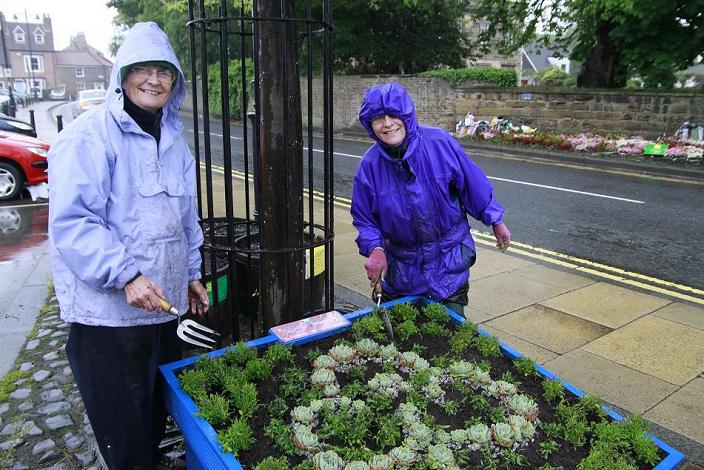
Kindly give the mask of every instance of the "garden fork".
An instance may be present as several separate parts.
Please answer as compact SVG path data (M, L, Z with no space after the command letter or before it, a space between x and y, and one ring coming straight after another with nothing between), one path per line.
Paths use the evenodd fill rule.
M177 317L178 323L177 334L179 338L188 343L212 350L217 340L205 335L221 336L219 333L196 322L190 319L182 320L180 313L170 302L162 298L161 301L161 308L169 314ZM207 344L199 341L193 338L194 337L213 344Z
M377 310L384 323L386 327L387 332L393 344L394 340L393 328L387 314L386 309L381 307L382 291L381 283L382 273L380 273L377 279L371 283L373 289L372 294L377 306Z

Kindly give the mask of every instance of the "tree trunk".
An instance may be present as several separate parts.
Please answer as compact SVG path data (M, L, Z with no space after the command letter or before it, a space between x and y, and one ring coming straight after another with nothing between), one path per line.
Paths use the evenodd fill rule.
M258 82L260 102L260 145L259 164L262 231L261 236L262 247L261 266L263 279L261 297L263 316L266 328L301 318L304 310L304 254L302 250L292 251L303 246L303 159L301 103L295 25L290 21L263 20L258 23L257 30L259 73ZM258 0L258 17L263 18L294 18L294 0Z
M577 86L587 88L618 88L625 85L625 75L620 64L619 52L612 43L609 34L615 25L606 21L601 21L597 28L595 45L584 62L577 78Z

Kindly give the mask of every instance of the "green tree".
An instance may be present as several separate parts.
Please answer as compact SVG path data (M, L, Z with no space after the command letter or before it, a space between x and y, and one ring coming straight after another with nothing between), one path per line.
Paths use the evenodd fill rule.
M573 60L583 62L577 81L578 87L623 87L631 76L640 76L648 87L671 87L675 82L675 72L689 66L704 49L704 0L552 0L518 0L514 1L476 0L470 10L473 16L489 23L489 29L482 33L476 45L480 51L486 51L496 44L502 53L514 53L520 46L535 40L543 45L554 44Z
M348 73L416 73L442 66L458 68L464 66L464 59L469 53L469 40L455 24L465 10L464 0L333 0L335 70Z

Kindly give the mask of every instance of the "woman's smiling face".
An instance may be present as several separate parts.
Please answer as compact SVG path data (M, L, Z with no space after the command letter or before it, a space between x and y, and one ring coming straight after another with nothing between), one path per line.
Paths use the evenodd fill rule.
M403 142L406 136L406 132L405 125L400 117L386 115L375 118L371 122L372 128L378 139L386 145L392 148L400 146Z
M138 67L134 67L128 74L123 83L123 87L127 95L132 103L145 110L155 113L165 105L171 94L173 83L173 74L163 67L159 66L146 64Z

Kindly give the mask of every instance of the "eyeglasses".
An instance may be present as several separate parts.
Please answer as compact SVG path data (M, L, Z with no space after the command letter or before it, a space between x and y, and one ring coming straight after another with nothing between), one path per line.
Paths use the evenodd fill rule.
M137 78L145 80L150 78L154 74L156 74L159 81L163 84L171 84L175 81L175 76L169 69L155 68L148 68L138 66L132 67L131 71Z
M386 114L387 115L382 115L375 118L371 120L371 125L374 127L379 127L383 125L386 121L387 117L392 120L396 119L401 120L398 117Z

